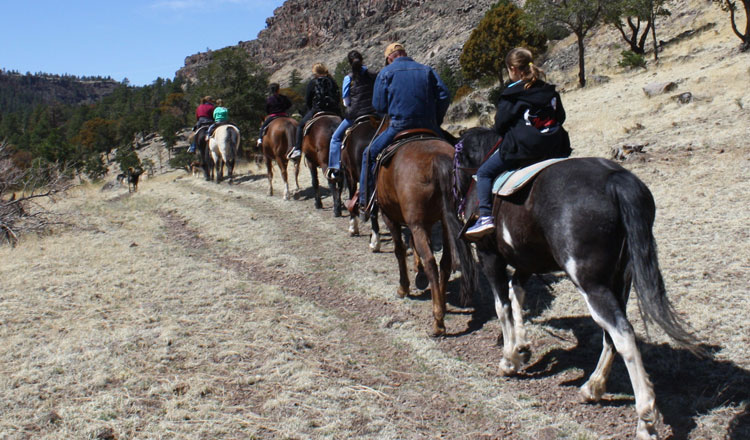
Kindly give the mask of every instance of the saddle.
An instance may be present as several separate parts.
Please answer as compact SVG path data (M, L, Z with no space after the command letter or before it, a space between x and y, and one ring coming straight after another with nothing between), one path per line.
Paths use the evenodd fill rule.
M540 172L547 167L555 163L566 160L568 158L554 158L538 162L533 164L519 169L506 171L498 176L493 183L493 187L492 192L500 197L509 196L520 190L536 176Z
M316 122L323 117L328 116L339 116L339 115L333 112L325 111L320 111L322 112L315 113L313 117L306 123L303 129L303 137L306 136L311 126Z
M228 125L233 127L239 131L239 129L233 124L229 122L219 122L214 125L214 129L210 137L213 138L213 136L216 132L216 128L217 129L222 126ZM207 133L206 137L209 138L208 134Z
M346 131L341 145L341 149L344 150L347 144L347 140L350 135L354 130L354 129L363 124L369 123L373 128L377 128L380 124L381 120L377 115L372 114L369 114L358 117Z

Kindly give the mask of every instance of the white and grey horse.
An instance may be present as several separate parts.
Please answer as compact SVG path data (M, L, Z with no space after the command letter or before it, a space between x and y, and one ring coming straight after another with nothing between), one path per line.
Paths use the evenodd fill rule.
M233 172L237 156L240 143L240 130L235 126L227 123L216 128L209 139L209 150L214 163L215 171L215 177L217 184L223 180L223 174L225 163L227 167L227 174L231 184L233 181Z

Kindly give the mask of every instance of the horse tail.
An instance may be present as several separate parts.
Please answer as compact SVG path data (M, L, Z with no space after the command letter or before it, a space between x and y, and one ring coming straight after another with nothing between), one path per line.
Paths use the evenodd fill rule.
M462 275L461 279L460 300L461 304L466 305L471 304L473 293L477 290L478 278L475 261L469 243L459 238L460 233L463 226L457 216L456 212L456 202L453 196L452 176L453 170L452 159L439 156L433 163L433 173L439 184L442 200L442 215L443 227L447 229L448 243L453 260L459 262Z
M656 244L652 229L655 217L655 205L653 197L646 185L629 171L619 171L611 175L607 182L607 191L618 206L621 220L625 230L625 238L629 256L629 268L631 272L640 307L640 311L645 323L654 322L658 325L674 340L681 346L698 355L706 355L705 350L699 347L696 337L686 329L686 324L677 314L673 306L667 297L663 278L659 267Z

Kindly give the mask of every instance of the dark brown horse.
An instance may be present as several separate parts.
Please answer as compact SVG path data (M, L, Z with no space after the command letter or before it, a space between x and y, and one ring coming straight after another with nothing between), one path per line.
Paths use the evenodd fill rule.
M285 187L284 194L284 200L290 199L287 169L288 162L287 155L292 148L298 123L296 120L290 117L279 117L270 122L263 137L262 151L265 158L269 188L269 196L273 196L273 161L275 160L281 172ZM294 163L294 173L296 186L299 191L298 175L299 173L299 163Z
M411 231L414 249L423 262L432 295L433 325L432 335L438 336L445 333L444 317L446 310L446 289L456 256L462 273L461 284L461 298L465 304L476 286L476 270L469 244L457 238L462 226L456 215L452 190L452 177L454 148L442 139L431 137L412 141L401 146L395 153L379 170L376 185L377 202L385 222L391 233L395 248L394 252L398 261L400 279L397 295L403 298L409 293L409 280L406 265L406 250L401 235L401 226L407 226ZM433 224L441 220L444 249L439 270L432 250L430 234Z
M355 196L359 182L363 153L374 137L382 121L373 116L369 115L357 119L344 140L344 146L341 159L342 163L342 170L349 193L350 198ZM378 252L380 248L380 237L377 210L373 209L370 220L372 231L369 247L374 252ZM357 204L355 209L350 213L349 232L351 236L359 235L358 215L359 208ZM342 199L339 192L337 198Z
M321 168L324 174L328 167L329 150L331 138L341 122L342 118L334 114L323 114L312 119L309 127L302 141L302 152L306 159L311 175L311 179L314 192L315 204L315 209L322 209L322 204L320 195L317 168ZM331 187L334 200L334 216L341 216L341 201L334 196L340 193L334 190L336 183L330 182Z

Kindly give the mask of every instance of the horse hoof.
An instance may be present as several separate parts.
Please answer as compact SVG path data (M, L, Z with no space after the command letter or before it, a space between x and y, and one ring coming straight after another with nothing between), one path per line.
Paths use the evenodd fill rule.
M511 362L504 358L500 362L499 366L501 375L508 377L509 376L515 376L518 372L518 368Z
M590 380L581 387L579 392L581 399L582 403L592 403L600 401L605 391L604 387L600 385L592 384Z
M405 298L407 296L409 292L408 288L409 287L405 288L402 286L400 286L397 291L397 297L401 299Z
M520 356L521 360L524 364L528 363L531 357L531 351L529 346L525 344L526 345L519 346L517 350Z
M429 283L429 281L426 275L423 271L421 271L416 274L415 279L415 286L420 290L424 290L428 287Z
M445 335L446 331L445 327L435 327L430 335L431 337L436 338L441 337Z

